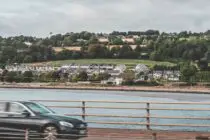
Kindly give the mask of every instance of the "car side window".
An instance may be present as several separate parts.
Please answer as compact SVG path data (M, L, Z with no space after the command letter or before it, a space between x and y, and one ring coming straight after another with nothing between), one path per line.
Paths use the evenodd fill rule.
M16 103L10 103L10 107L9 112L20 113L21 113L25 110L24 107L23 107L20 105Z

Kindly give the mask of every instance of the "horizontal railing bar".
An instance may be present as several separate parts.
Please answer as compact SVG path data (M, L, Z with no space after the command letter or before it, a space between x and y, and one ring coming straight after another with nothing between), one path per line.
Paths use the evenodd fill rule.
M210 109L200 108L149 108L149 110L165 110L180 111L210 111ZM131 109L144 110L148 108L141 107L137 108L136 106L135 108L129 107L116 107L100 106L86 106L85 108L101 109ZM83 108L83 106L48 106L46 107L59 108Z
M210 109L198 108L149 108L149 110L166 110L171 111L169 110L176 111L210 111Z
M88 123L101 124L112 124L125 125L147 125L147 123L143 123L133 122L109 122L95 121L85 121Z
M84 108L81 106L48 106L46 107L57 108Z
M210 120L210 117L190 117L182 116L184 117L180 116L150 116L150 118L154 118L165 119L187 119L200 120Z
M4 137L0 136L0 139L6 139L19 140L19 139L22 140L26 138L24 137L10 137L12 136L8 137L2 136Z
M135 109L140 110L144 110L147 108L139 108L125 107L115 107L101 106L85 106L85 108L100 109ZM46 107L59 108L83 108L83 106L48 106Z
M147 126L145 125L158 126L170 126L185 127L210 127L210 125L193 124L163 124L149 123L151 124L145 123L131 122L109 122L95 121L87 121L88 123L103 124L108 124L123 125L143 125Z
M210 102L151 102L135 101L116 101L100 100L101 101L97 100L32 100L30 101L45 102L81 102L85 101L83 102L102 103L138 103L143 104L147 103L154 104L188 104L203 105L210 105Z
M199 124L160 124L150 123L151 126L168 126L177 127L175 126L180 127L210 127L210 125L207 125L203 124L205 125Z
M140 116L124 115L118 115L102 114L66 114L64 115L71 116L80 116L95 117L114 117L119 118L117 117L122 118L148 118L148 116ZM149 116L149 118L153 118L164 119L186 119L201 120L210 120L210 117L196 117L180 116Z
M71 116L81 116L94 117L114 117L118 118L116 117L123 118L146 118L146 116L135 116L121 115L110 115L106 114L108 115L98 114L66 114L64 115Z

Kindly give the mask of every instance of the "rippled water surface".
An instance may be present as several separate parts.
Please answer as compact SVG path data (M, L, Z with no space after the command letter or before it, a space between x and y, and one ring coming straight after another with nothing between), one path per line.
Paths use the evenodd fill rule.
M0 89L0 99L3 100L48 100L46 99L53 100L103 100L114 101L118 100L129 101L147 101L174 102L210 102L210 95L200 94L173 93L159 92L147 92L111 91L74 90L60 90L52 89L54 90L44 89ZM210 115L210 111L169 111L161 110L163 111L152 110L150 115L167 116L179 116L200 117L204 117L209 118L209 120L200 120L168 119L151 119L151 123L160 124L171 124L175 123L182 124L201 124L210 125ZM95 109L88 109L85 111L89 114L129 115L136 116L144 116L147 112L144 110L127 110ZM86 120L89 121L99 121L122 122L145 122L146 120L142 118L99 118L87 117ZM103 106L126 107L145 107L145 104L132 104L98 103L87 103L86 106ZM150 107L159 108L204 108L209 109L210 105L156 105L154 104ZM152 129L168 129L185 130L208 131L210 127L160 127L152 126ZM91 127L130 128L145 128L145 126L123 125L103 125L89 124L90 128ZM71 113L81 113L81 109L64 109L52 108L57 112L61 114ZM48 105L81 105L81 103L42 103Z

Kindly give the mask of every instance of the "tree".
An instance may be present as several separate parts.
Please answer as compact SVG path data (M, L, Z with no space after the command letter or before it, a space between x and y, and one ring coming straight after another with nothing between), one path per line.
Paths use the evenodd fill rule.
M135 39L137 40L135 41L137 45L141 45L143 41L143 38L137 38L139 39Z
M82 71L78 74L77 78L80 80L78 81L87 81L88 77L87 72L83 71Z
M140 44L139 46L138 44L134 51L137 52L141 52L142 48L141 50Z
M8 82L16 82L17 80L17 75L18 77L17 72L11 71L9 73L8 71L5 77L5 81Z
M113 58L118 58L119 56L120 47L113 47L112 49L111 47L110 54Z
M23 82L28 82L29 83L33 81L33 76L34 78L32 71L25 71L23 74Z
M92 36L89 41L90 44L97 44L98 42L98 40L96 36Z
M74 51L72 54L72 59L77 59L81 58L81 53L77 52Z
M1 80L2 82L6 81L6 76L8 72L8 70L4 69L1 75Z
M198 64L198 67L202 70L208 70L208 61L204 60L200 60L202 61L198 61L197 66Z
M72 58L72 54L73 52L69 50L65 49L63 50L62 51L57 53L56 55L56 59L59 60L71 59Z
M60 71L53 71L51 74L51 78L53 81L57 81L60 80Z
M161 61L162 59L162 55L158 52L152 52L150 55L150 59L156 61Z
M32 56L28 55L27 54L24 58L23 63L29 63L33 62L33 60Z
M89 46L87 51L90 58L107 58L109 55L110 54L108 49L104 46L103 45L95 44L97 45L93 45Z
M107 80L112 76L108 73L106 72L104 73L100 73L98 76L98 77L100 81L103 80Z
M120 49L119 53L119 57L122 58L126 58L132 56L128 53L133 51L132 48L128 45L123 45Z
M197 68L193 65L189 63L184 63L186 64L182 64L184 65L182 66L180 71L181 73L181 79L186 82L188 83L192 83L191 79L194 75L195 77L196 71L197 73Z
M121 75L123 79L125 84L130 84L128 85L133 84L135 78L135 74L134 71L130 70L125 70L127 71L123 71L125 72L121 74L123 75Z
M125 43L119 38L115 38L112 40L112 44L115 45L123 45Z

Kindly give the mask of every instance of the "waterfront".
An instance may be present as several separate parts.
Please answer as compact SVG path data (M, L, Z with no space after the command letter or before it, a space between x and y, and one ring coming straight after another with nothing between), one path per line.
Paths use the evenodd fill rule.
M163 102L181 102L185 101L190 102L209 102L210 98L210 95L204 94L194 94L178 93L156 92L158 93L152 92L140 92L118 91L108 91L86 90L69 90L47 89L4 89L0 89L0 94L1 100L61 100L103 100L114 101L118 100L129 101L144 101L152 102L156 101ZM184 111L186 112L180 111L152 111L151 114L154 115L158 114L161 115L174 116L209 117L210 115L210 111ZM142 110L119 110L97 109L87 109L87 113L98 114L128 115L142 115L146 112ZM151 122L160 123L182 123L189 124L193 123L194 124L198 123L203 124L210 124L209 120L203 121L197 120L195 121L185 120L153 119L152 118ZM105 121L128 122L144 122L144 119L138 118L96 118L86 117L87 120ZM122 125L118 126L114 125L103 125L89 124L90 127L108 127L113 128L111 127L118 128L134 128L138 129L140 128L145 128L141 126ZM167 107L191 108L209 108L209 105L192 105L188 106L184 105L167 105ZM54 108L55 111L61 114L68 113L81 113L81 109L62 109ZM176 127L175 130L192 130L207 131L208 128L192 128L182 127L180 128ZM127 104L98 104L96 105L111 106L121 106L119 107L127 106ZM80 104L74 103L53 103L53 105L78 105ZM166 129L168 130L172 128L168 127L154 127L151 129ZM136 106L142 107L138 104L130 104L129 107ZM154 107L166 107L163 105L157 105ZM46 105L52 105L52 103L43 103ZM89 105L94 105L93 103L89 103Z

